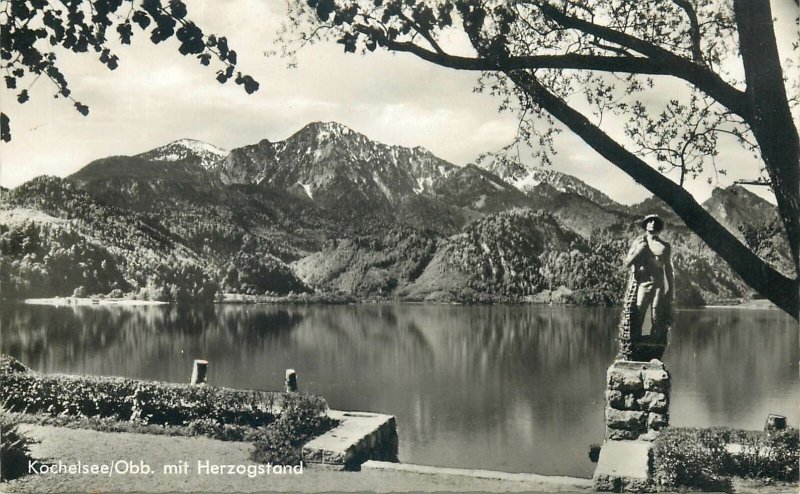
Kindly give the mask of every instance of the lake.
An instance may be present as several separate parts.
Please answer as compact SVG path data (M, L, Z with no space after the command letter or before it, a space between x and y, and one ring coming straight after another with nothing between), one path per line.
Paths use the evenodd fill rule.
M200 308L165 306L103 306L61 307L13 305L0 306L1 349L37 371L121 376L188 383L193 358L209 359L209 383L225 387L282 390L285 368L297 369L300 391L323 394L332 408L390 413L397 417L401 461L410 463L590 477L594 466L588 459L589 445L602 442L605 374L616 352L615 338L619 309L573 308L518 305L478 306L364 304L337 306L219 305ZM786 414L793 426L799 425L798 327L790 317L773 310L705 309L677 311L665 362L673 377L671 424L677 426L725 426L761 430L768 413Z

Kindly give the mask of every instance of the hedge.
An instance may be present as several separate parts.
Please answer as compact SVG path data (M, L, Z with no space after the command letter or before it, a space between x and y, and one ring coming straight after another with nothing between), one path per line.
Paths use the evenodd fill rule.
M688 428L666 428L656 440L653 451L654 481L661 487L673 488L688 487L706 490L730 490L730 477L788 482L797 482L800 477L800 436L795 428L769 433L763 432L734 430L727 428L698 429ZM738 444L740 448L730 448Z
M199 386L138 380L114 377L60 375L46 375L24 370L5 357L0 363L1 378L0 401L7 410L14 412L42 414L53 416L70 416L131 421L143 424L198 426L200 429L234 425L256 427L268 425L278 418L284 408L300 407L319 414L327 408L325 400L320 396L222 388L205 385Z

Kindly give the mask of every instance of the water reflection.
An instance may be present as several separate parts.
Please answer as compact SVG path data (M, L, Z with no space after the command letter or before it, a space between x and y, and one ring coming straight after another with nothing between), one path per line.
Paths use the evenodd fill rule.
M514 306L473 307L414 305L294 306L212 306L188 309L164 306L128 307L43 307L14 305L1 307L2 349L39 371L114 375L182 382L188 381L193 357L211 360L209 380L217 385L258 389L281 389L285 368L297 368L301 390L323 394L334 408L388 412L398 417L401 460L427 464L568 475L589 476L593 468L586 457L588 444L602 440L605 372L615 353L616 310ZM762 426L767 413L783 413L795 424L800 394L797 385L797 328L789 318L771 311L704 310L679 312L665 359L674 376L672 418L675 425L726 425L756 429Z

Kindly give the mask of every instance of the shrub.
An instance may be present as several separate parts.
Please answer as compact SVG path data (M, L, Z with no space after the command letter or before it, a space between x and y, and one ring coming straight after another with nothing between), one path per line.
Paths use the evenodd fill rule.
M3 375L22 372L22 373L31 371L30 369L12 357L4 354L0 354L0 376Z
M321 409L312 402L308 402L304 397L300 397L296 402L288 402L281 415L280 419L269 425L264 431L260 433L254 444L254 449L251 454L251 458L256 462L286 465L299 465L302 460L302 447L308 440L333 428L339 422L326 416L323 409Z
M724 438L715 429L694 429L668 428L661 433L655 442L653 450L653 479L657 485L669 487L693 487L706 490L731 492L730 479L724 479L722 473L726 454Z
M119 420L131 420L146 424L173 425L187 425L191 420L206 419L225 424L235 424L256 427L265 425L275 420L276 393L218 388L209 386L195 387L179 384L140 381L122 378L57 375L42 375L34 373L18 373L3 376L2 401L10 411L91 417L107 417Z
M19 431L17 425L17 421L5 413L0 411L0 481L4 482L15 479L24 475L28 472L28 461L32 459L29 446L34 442Z
M744 478L753 478L794 482L800 481L800 436L794 428L770 433L735 431L732 435L731 441L742 446L741 452L729 456L728 467L733 474Z
M32 372L9 372L1 374L3 385L0 389L0 400L10 412L37 413L53 416L70 416L128 421L144 424L190 426L199 431L216 432L221 436L238 434L231 427L263 427L275 421L282 410L294 407L306 407L318 413L327 407L323 397L280 393L144 381L115 377L44 375ZM16 369L13 359L6 364L4 359L1 369Z
M667 428L655 441L653 452L654 481L659 485L670 488L691 487L706 490L730 490L730 477L776 481L797 482L800 462L800 438L796 429L790 429L769 434L756 431L737 431L725 428L699 429ZM728 448L738 444L741 448Z
M89 429L104 432L120 432L170 436L196 437L200 435L223 441L242 441L251 442L255 440L259 429L246 426L222 424L213 421L201 419L191 421L185 425L171 425L143 424L138 422L122 421L111 418L72 416L67 415L53 416L41 414L27 414L12 412L6 412L22 423L26 423L76 429Z

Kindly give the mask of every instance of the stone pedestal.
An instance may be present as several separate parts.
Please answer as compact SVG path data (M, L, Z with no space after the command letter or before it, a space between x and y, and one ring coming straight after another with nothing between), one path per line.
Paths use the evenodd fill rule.
M593 490L599 492L645 492L652 491L651 484L651 473L650 468L651 460L652 442L645 441L608 440L602 447L598 464L593 476Z
M652 441L669 422L669 407L670 375L661 361L655 359L648 362L626 361L615 361L607 371L606 406L605 410L606 440L637 440Z
M670 375L661 361L654 359L648 362L616 360L608 369L607 376L605 419L605 440L601 450L598 465L593 476L594 490L599 491L626 492L641 492L650 490L652 478L651 466L652 442L669 421Z

